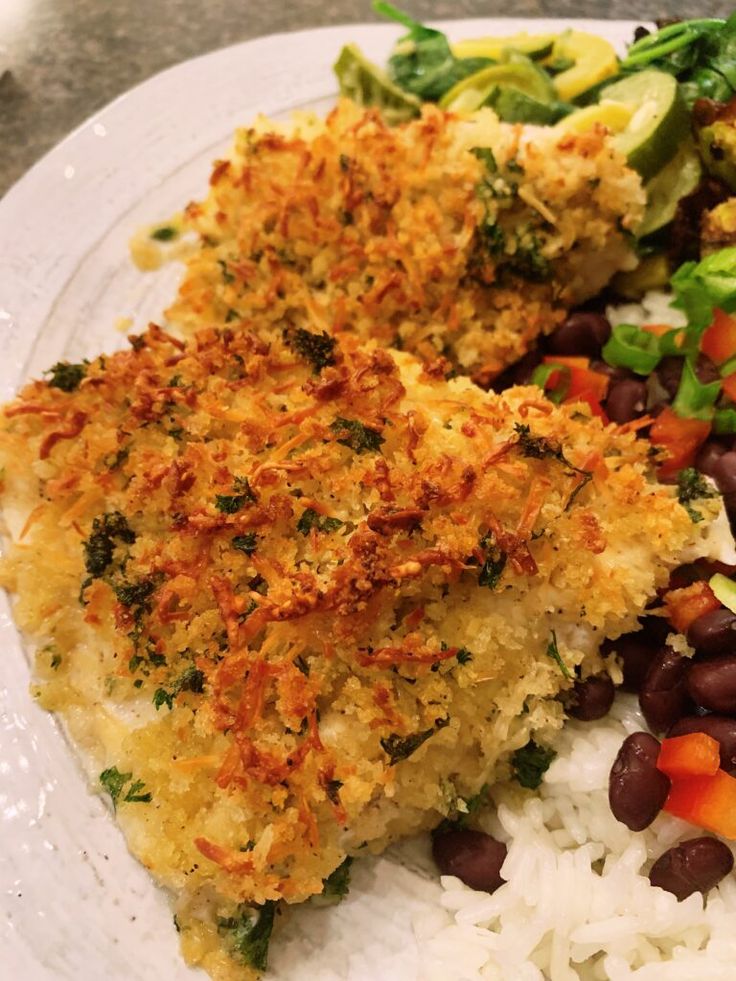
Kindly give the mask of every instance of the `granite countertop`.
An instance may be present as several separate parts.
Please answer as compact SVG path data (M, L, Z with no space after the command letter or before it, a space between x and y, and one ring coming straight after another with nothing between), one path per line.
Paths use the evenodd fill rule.
M369 0L292 0L286 3L223 0L113 0L0 0L0 196L47 150L90 115L127 89L170 65L217 48L265 34L334 24L375 20ZM649 5L630 0L517 0L512 7L482 0L404 0L399 4L419 19L504 15L649 19L660 16L727 16L733 4L701 0L694 5L680 0L653 0Z

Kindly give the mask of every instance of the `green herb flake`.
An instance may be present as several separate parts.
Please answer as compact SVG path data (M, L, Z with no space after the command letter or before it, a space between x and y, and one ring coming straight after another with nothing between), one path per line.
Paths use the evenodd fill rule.
M328 533L335 531L343 526L343 522L339 519L322 515L312 508L307 508L300 517L296 527L298 532L305 536L309 534L313 529L319 532Z
M249 532L244 534L235 536L231 539L231 544L233 548L249 556L253 554L256 550L257 544L257 536L255 532Z
M284 338L288 346L300 356L310 363L314 374L318 374L324 367L334 365L335 363L334 351L336 340L325 332L319 333L313 333L302 328L290 328L284 331Z
M223 260L218 259L217 262L220 267L222 279L224 283L229 284L235 281L235 276L228 269L227 263Z
M107 792L111 798L114 810L116 810L119 802L129 803L149 803L152 799L152 794L148 791L141 793L145 787L144 781L132 780L132 773L122 773L114 766L101 772L99 778L100 784ZM131 781L124 796L122 796L125 786Z
M349 855L327 878L323 880L323 887L322 896L330 899L335 903L339 902L349 893L350 879L350 870L353 860Z
M276 901L266 901L261 907L240 906L236 916L218 919L218 931L227 936L231 950L243 963L261 972L267 971L268 949L273 927L276 905Z
M202 694L204 690L205 677L204 673L193 665L189 665L184 671L173 683L171 689L159 688L154 692L153 703L157 711L165 704L172 711L175 698L183 691L187 691L197 694Z
M448 718L435 720L435 725L426 730L405 736L393 733L386 737L381 738L380 743L382 748L389 758L389 765L393 766L397 763L408 758L426 741L436 732L449 725L449 716Z
M133 544L136 539L135 532L129 527L126 517L118 511L103 514L93 520L92 529L89 539L83 543L85 569L90 577L98 578L104 574L113 561L115 546L118 541L124 544Z
M75 364L67 362L59 362L52 366L46 373L51 376L48 381L48 385L68 393L75 391L86 376L88 363L89 362L85 361L83 363Z
M692 501L717 497L718 493L695 468L687 468L680 471L677 476L678 500L688 513L693 523L697 523L703 520L703 515L692 507Z
M533 435L528 425L515 423L514 430L518 437L518 447L525 457L538 459L553 458L557 460L570 470L574 474L580 475L584 478L575 489L568 500L565 510L570 508L579 494L592 478L592 472L573 465L565 456L560 444L545 437Z
M494 174L498 172L498 166L491 148L487 147L474 147L469 150L478 160L482 162L490 174Z
M511 758L512 769L514 777L521 786L531 790L536 790L541 784L542 778L557 754L553 749L539 745L531 738L525 746L515 751Z
M500 552L498 557L488 556L485 560L478 575L478 584L492 589L496 588L500 580L507 561L506 553Z
M329 427L337 436L337 442L348 447L358 454L373 452L380 452L380 447L385 441L381 434L376 430L363 424L359 421L337 417Z
M556 633L553 629L551 632L551 638L547 645L546 654L557 663L562 673L568 680L572 680L573 676L567 666L564 662L559 652L556 635Z
M179 233L177 229L171 226L160 226L152 231L149 236L156 241L165 242L170 241L178 237Z

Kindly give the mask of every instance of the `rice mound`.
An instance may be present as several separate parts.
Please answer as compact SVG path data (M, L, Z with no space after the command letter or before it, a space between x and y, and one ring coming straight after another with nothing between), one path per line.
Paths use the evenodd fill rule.
M693 837L694 827L662 812L643 833L633 834L613 817L607 799L609 770L625 736L648 728L633 697L619 695L608 719L592 724L568 722L555 740L559 755L550 767L537 794L524 798L501 786L493 792L498 811L480 817L485 830L508 843L509 851L502 872L508 882L491 896L471 890L454 877L442 877L442 908L430 922L417 919L414 925L421 954L420 977L425 981L471 981L482 978L497 981L577 981L688 981L699 976L726 981L734 976L736 945L733 928L733 912L736 907L736 883L730 875L704 899L698 892L681 902L668 892L651 886L646 875L654 858L681 840Z
M214 164L207 198L186 207L183 228L197 232L200 243L188 259L176 302L166 311L170 323L187 333L206 323L254 329L265 339L287 326L351 333L414 353L430 363L440 357L485 385L528 350L537 336L558 326L568 308L597 293L618 270L635 266L629 235L642 215L644 196L637 173L629 169L603 126L582 134L563 134L549 128L504 124L488 109L463 119L426 105L419 120L389 128L377 113L343 100L324 122L312 116L286 128L262 118L256 126L238 131L232 154Z
M80 367L79 376L31 382L5 410L0 429L3 507L13 543L3 567L3 583L16 595L16 621L37 643L37 694L44 706L59 713L88 762L91 780L119 780L117 817L134 855L175 895L184 953L217 978L252 976L230 958L221 924L241 915L241 904L303 900L324 890L324 881L346 858L436 824L485 784L509 773L508 756L532 736L546 741L564 720L559 695L578 666L582 677L604 669L598 644L635 627L638 614L689 548L704 548L718 504L702 501L704 520L694 526L671 487L657 484L650 447L625 426L604 425L583 405L554 407L532 387L487 395L467 380L436 377L409 355L288 333L266 345L250 332L205 330L185 344L154 326L127 350Z

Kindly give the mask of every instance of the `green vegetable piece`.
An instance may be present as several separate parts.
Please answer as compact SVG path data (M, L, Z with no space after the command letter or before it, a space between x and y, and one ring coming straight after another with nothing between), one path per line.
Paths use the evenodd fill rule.
M618 324L613 327L610 338L603 347L602 356L606 363L615 367L626 367L642 375L649 375L662 358L657 337L653 333L645 331L635 325L625 324Z
M380 447L385 441L381 434L376 430L363 424L357 420L351 420L341 417L337 417L330 426L331 431L338 435L337 442L352 449L356 453L361 454L369 452L380 452Z
M75 364L67 362L59 362L52 366L46 373L52 375L47 384L51 387L57 388L67 393L75 391L86 375L88 362L84 361L83 363Z
M322 897L330 900L334 904L338 903L349 893L350 879L350 870L353 860L349 855L340 865L336 867L333 871L323 882L323 886Z
M683 370L678 390L672 405L674 411L680 416L705 420L709 420L713 417L715 403L721 391L721 381L719 380L706 384L700 383L690 358L686 358L683 366Z
M381 738L380 743L389 758L389 765L393 765L408 758L426 741L438 731L449 724L449 717L442 719L436 719L434 726L426 730L415 733L405 737L393 733L386 737Z
M492 105L497 91L502 87L513 90L541 104L549 104L556 101L556 94L550 78L542 69L529 59L518 55L517 60L497 65L490 65L462 80L444 95L439 104L450 112L472 112L486 105Z
M343 522L339 519L322 515L312 508L307 508L302 514L297 524L297 531L304 535L308 535L312 529L322 532L328 533L336 530L342 526Z
M573 111L574 107L568 104L556 100L545 102L539 100L510 85L500 85L489 94L483 104L492 108L501 120L513 123L527 123L537 125L552 125Z
M673 305L683 309L688 319L689 328L688 332L693 350L696 350L702 333L712 322L714 309L719 308L728 313L736 312L736 247L728 247L712 253L699 262L686 262L676 271L671 280L672 287L677 299Z
M686 139L670 161L646 184L647 205L642 221L636 231L637 237L642 238L655 232L667 225L673 220L680 200L694 191L699 184L702 174L702 166L692 140Z
M355 44L345 45L333 67L338 80L341 95L351 99L359 106L375 106L380 109L384 118L389 125L395 125L409 120L419 115L421 108L420 100L393 83L387 75L365 57Z
M261 972L267 969L269 943L273 927L276 905L276 901L267 901L259 907L240 906L236 916L218 919L218 931L227 936L231 950L243 963Z
M426 27L384 0L375 0L373 7L376 12L407 27L410 33L399 39L389 60L389 72L394 83L402 89L426 101L437 101L459 81L491 63L491 59L483 57L457 58L453 53L446 37L442 32Z
M176 228L169 226L161 226L151 232L150 237L155 240L164 242L173 240L178 237L179 232Z
M567 396L570 387L571 377L571 369L566 365L549 363L539 365L534 371L530 380L532 384L539 386L545 393L548 399L556 404L560 404ZM560 381L554 389L546 391L546 385L551 376L558 372L560 376Z
M695 468L687 468L680 471L677 476L678 500L687 511L694 524L703 520L703 515L692 507L692 501L700 499L706 499L715 497L719 494L706 479Z
M699 153L708 172L726 184L732 191L736 191L736 108L729 92L725 97L727 102L709 106L707 110L693 113L693 123Z
M727 435L736 433L736 409L717 409L714 414L712 424L712 429L715 434L720 435Z
M573 680L573 675L570 671L560 655L557 642L556 633L553 629L551 632L551 638L547 646L546 655L555 661L563 675L569 680Z
M627 158L629 165L640 173L645 182L650 180L675 154L682 142L689 134L689 115L675 78L670 74L653 70L646 70L624 78L602 89L600 99L632 105L635 110L628 126L614 138L617 147Z
M148 792L141 793L145 786L144 782L136 780L131 783L124 796L121 797L126 784L132 780L132 773L122 773L114 766L101 772L99 777L100 783L110 796L113 804L113 810L117 809L118 802L147 803L152 800L152 794Z
M514 777L521 786L531 790L536 790L541 784L543 776L557 755L553 749L539 745L531 738L525 746L515 751L511 759L511 763Z
M334 351L336 340L325 332L319 333L312 333L302 328L289 328L284 333L285 341L294 351L310 363L314 374L318 374L325 366L335 365Z
M709 579L709 586L716 597L727 609L736 614L736 582L720 573L716 573Z

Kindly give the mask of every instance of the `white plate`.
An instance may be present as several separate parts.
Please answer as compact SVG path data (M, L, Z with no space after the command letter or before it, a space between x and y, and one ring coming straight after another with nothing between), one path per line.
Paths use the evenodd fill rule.
M22 381L63 357L75 360L125 343L114 323L128 315L141 327L160 312L174 293L178 269L144 277L128 262L127 241L139 226L168 216L192 198L204 196L211 161L228 146L233 129L259 112L280 117L297 108L325 109L333 103L337 88L330 68L344 42L357 41L369 57L383 63L401 29L396 25L348 25L258 39L192 60L152 78L98 113L40 161L0 202L0 401L10 397ZM0 854L3 924L0 946L0 975L16 981L105 978L114 981L161 977L173 981L194 977L181 960L168 902L127 850L101 799L90 794L84 777L53 718L36 707L28 695L29 668L5 598L0 596ZM271 953L272 977L287 981L299 978L410 981L421 975L409 917L432 909L441 889L428 873L421 843L394 856L356 863L351 896L331 910L299 909ZM440 25L455 39L484 34L559 30L571 24L557 20L466 20ZM607 37L620 48L631 38L634 22L590 21L576 25ZM308 968L317 951L330 970Z

